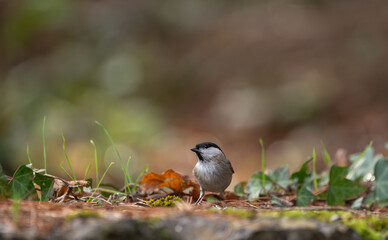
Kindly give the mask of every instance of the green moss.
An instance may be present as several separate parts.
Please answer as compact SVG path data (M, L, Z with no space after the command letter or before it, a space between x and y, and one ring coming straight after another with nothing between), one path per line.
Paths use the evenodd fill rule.
M351 228L360 234L364 239L369 240L376 240L385 239L388 235L388 221L386 218L375 216L361 216L353 214L349 212L343 211L312 211L294 210L289 211L284 211L268 213L263 214L266 216L275 217L283 217L306 218L313 218L323 222L332 223L334 218L338 219L338 223L341 223Z
M65 221L68 222L76 218L89 218L96 217L98 218L102 216L97 212L88 210L83 210L78 212L70 214L65 217Z
M238 217L243 218L251 218L255 216L256 214L254 211L245 209L242 209L230 207L222 210L221 210L213 208L209 208L208 211L213 212L227 214L229 215Z
M151 199L152 200L147 201L147 205L154 207L171 207L175 206L175 203L179 201L184 201L179 197L171 195L169 195L169 196L155 200Z

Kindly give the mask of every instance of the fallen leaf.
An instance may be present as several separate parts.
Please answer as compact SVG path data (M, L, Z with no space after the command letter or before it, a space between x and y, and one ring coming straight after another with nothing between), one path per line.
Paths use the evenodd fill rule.
M140 182L140 189L148 195L155 193L162 189L167 189L172 190L172 193L183 195L184 194L192 196L196 200L199 196L199 189L198 184L193 181L189 180L190 178L186 176L180 174L170 169L163 173L159 174L151 172L144 175L143 179Z

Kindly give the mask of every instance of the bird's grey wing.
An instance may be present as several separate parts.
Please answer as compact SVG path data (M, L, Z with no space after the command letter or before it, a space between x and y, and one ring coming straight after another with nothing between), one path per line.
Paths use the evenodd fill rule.
M232 172L233 174L234 172L234 170L232 166L230 161L228 159L228 165L230 169Z

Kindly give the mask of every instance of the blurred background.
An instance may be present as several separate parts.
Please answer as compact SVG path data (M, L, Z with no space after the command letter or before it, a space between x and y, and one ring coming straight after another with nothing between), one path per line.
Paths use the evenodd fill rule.
M136 176L149 164L150 171L161 172L170 168L189 175L197 160L190 148L203 141L213 141L223 149L236 171L232 185L247 179L255 172L261 169L259 137L264 140L267 156L267 166L272 169L285 164L295 171L316 146L320 159L322 139L333 159L346 157L349 153L360 152L372 139L378 152L386 152L383 144L387 141L388 105L388 3L384 1L329 1L315 0L209 1L199 0L137 1L117 0L103 1L36 0L0 1L0 162L6 173L12 174L18 165L28 163L26 149L28 143L34 167L43 168L42 121L46 115L46 146L49 173L66 177L60 168L61 161L67 166L62 147L62 133L66 139L66 151L78 177L82 179L88 163L93 163L89 176L94 177L94 151L89 139L95 140L101 174L110 162L116 162L106 181L121 184L123 180L117 158L103 130L94 121L100 121L111 134L123 158L132 157L130 170Z

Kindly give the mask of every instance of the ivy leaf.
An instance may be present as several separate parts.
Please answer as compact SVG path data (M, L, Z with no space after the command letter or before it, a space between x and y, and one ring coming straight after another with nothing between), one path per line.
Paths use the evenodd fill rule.
M290 185L294 183L294 181L289 178L289 170L288 166L282 166L273 171L269 171L268 175L271 180L277 184L284 188L286 188Z
M310 161L312 161L312 158L309 158L304 162L299 171L296 172L291 175L291 179L297 179L298 184L303 184L305 180L305 178L309 177L311 175L311 171L309 171L308 166L307 166Z
M9 191L8 180L5 174L3 172L1 164L0 167L0 199L4 199L8 197Z
M375 167L375 174L376 182L374 194L374 198L379 201L388 201L388 158L384 158L386 159L380 159L377 163Z
M329 188L327 194L327 199L328 205L344 205L344 200L347 198L353 197L365 191L364 187L350 180L346 179L346 176L349 170L345 167L340 167L333 165L331 168L330 173Z
M53 187L54 179L51 177L43 175L39 173L35 173L35 175L34 182L38 185L40 186L41 191L40 200L43 201L48 201L51 196L52 198L53 192Z
M378 161L378 160L383 158L383 156L381 155L374 156L374 151L373 147L369 146L363 151L364 152L358 154L354 154L350 156L350 160L352 164L349 168L349 173L347 174L347 178L351 180L354 180L362 178L367 177L367 175L372 176L375 166ZM367 180L369 179L365 179L363 180Z
M234 187L234 192L238 195L244 197L245 195L245 189L247 185L247 182L241 182Z
M352 209L361 209L363 200L364 200L364 197L359 197L361 198L356 199L351 206Z
M36 197L36 192L33 182L33 170L24 165L20 166L14 174L13 179L10 183L10 188L11 198L16 200L21 199L26 199L30 196L31 196L35 195L34 197Z
M307 184L303 184L297 192L297 206L306 206L313 201L316 197L312 192L311 188L309 188Z
M271 195L270 199L272 203L273 203L278 206L283 207L284 205L282 201L277 197L273 195Z
M266 180L265 184L263 184L262 179L263 174L260 170L259 172L255 173L248 182L246 192L247 193L249 198L256 198L264 194L269 190L272 188L273 184L271 183L271 179L267 176L265 174L265 180Z

